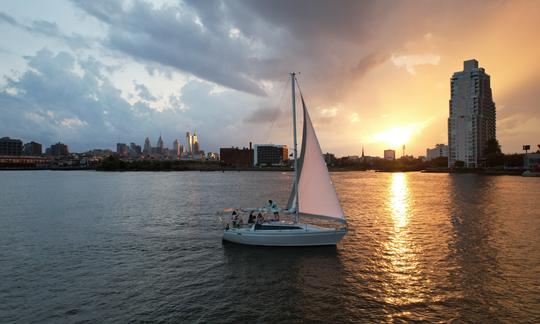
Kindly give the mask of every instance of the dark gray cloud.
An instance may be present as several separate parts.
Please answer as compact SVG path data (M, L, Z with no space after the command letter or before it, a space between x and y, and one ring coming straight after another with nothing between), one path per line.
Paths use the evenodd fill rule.
M144 1L134 1L132 6L126 9L117 3L113 3L109 1L74 1L77 5L91 15L108 25L109 31L107 38L104 42L106 46L127 54L136 59L164 65L188 72L196 76L230 88L258 95L265 95L263 91L256 80L249 75L245 68L245 63L251 54L249 41L239 38L230 38L231 27L222 19L217 21L219 25L202 21L198 24L196 15L180 5L176 6L155 7Z

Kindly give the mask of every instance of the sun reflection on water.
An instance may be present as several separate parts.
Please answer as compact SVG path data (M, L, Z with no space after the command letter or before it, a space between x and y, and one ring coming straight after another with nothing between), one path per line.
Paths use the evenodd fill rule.
M408 191L407 182L405 174L401 173L394 173L392 176L390 206L395 229L398 230L408 225L408 217L407 213L408 205Z
M388 281L386 284L387 292L384 299L388 303L394 305L405 305L424 301L422 289L421 274L419 267L419 249L415 244L413 235L410 226L410 220L412 216L412 208L407 175L402 173L392 173L390 186L388 192L388 203L387 207L390 213L393 230L390 230L390 236L385 245L385 257L388 269Z

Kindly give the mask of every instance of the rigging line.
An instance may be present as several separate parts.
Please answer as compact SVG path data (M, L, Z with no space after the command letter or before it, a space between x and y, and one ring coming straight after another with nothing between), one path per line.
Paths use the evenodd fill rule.
M284 97L286 87L287 87L290 80L287 77L287 81L284 84L284 86L281 92L280 98L278 102L277 109L274 116L273 116L271 125L267 131L264 139L264 143L268 143L268 142L270 135L271 132L274 126L275 122L277 118L281 112L281 104Z
M300 94L301 100L302 98L302 103L304 103L303 95L301 89L299 81L297 77L295 77L296 83L296 85Z

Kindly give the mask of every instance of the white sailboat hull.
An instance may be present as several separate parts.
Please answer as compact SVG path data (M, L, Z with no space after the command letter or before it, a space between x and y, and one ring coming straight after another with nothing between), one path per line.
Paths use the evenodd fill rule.
M223 240L240 244L264 246L314 246L337 245L346 233L347 229L341 229L325 228L303 224L296 224L300 229L279 229L280 226L272 226L277 229L256 230L254 227L248 228L232 228L224 231Z

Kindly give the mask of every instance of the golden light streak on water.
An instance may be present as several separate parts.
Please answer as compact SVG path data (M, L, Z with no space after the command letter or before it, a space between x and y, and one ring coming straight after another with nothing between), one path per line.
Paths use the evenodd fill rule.
M388 204L387 206L393 226L393 230L388 241L385 245L387 259L389 278L387 285L388 291L385 301L390 304L400 306L424 302L422 287L426 287L421 282L421 272L419 268L419 257L422 250L415 244L413 235L409 227L410 219L412 216L411 195L409 187L407 175L403 173L394 173L391 177L388 192ZM400 316L407 314L397 314Z

